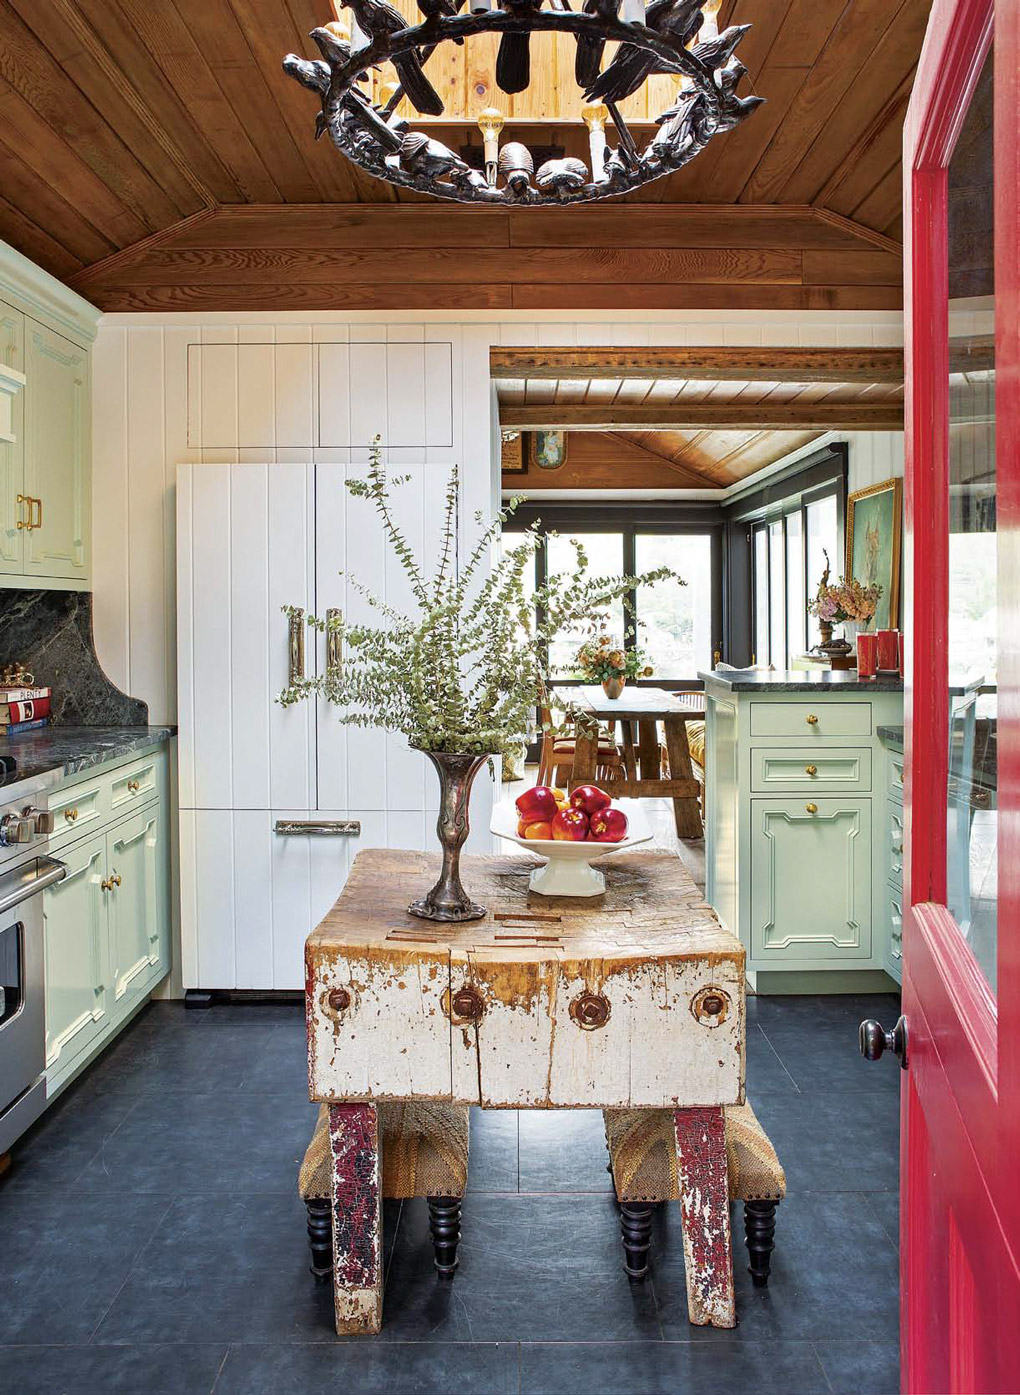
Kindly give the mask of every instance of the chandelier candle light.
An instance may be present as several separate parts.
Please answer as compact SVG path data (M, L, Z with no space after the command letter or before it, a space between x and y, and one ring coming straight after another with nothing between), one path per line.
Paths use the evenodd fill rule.
M313 62L289 53L282 64L287 73L319 96L316 137L326 133L346 159L388 183L455 201L507 205L591 202L626 193L677 170L696 157L716 135L732 130L761 104L763 97L736 95L746 69L734 52L751 25L732 25L718 32L718 0L649 0L585 0L578 11L566 7L565 0L501 0L469 0L469 12L460 14L457 0L416 0L424 21L413 25L387 0L335 0L340 10L351 9L350 34L334 20L310 32L322 58ZM584 101L578 108L589 133L591 171L573 157L546 160L531 177L532 156L520 142L508 176L500 157L499 136L506 120L495 108L487 108L477 120L485 140L485 173L472 167L460 155L395 113L403 102L422 117L441 117L445 106L424 68L443 43L461 43L487 33L500 35L495 81L508 94L525 90L531 82L530 36L549 32L571 34L576 42L575 78ZM641 150L618 107L656 74L676 74L680 82L672 105L655 118L656 132ZM368 70L390 63L401 85L384 103L374 103L359 84ZM613 150L606 143L606 119L611 119L619 141ZM603 69L607 44L618 46Z

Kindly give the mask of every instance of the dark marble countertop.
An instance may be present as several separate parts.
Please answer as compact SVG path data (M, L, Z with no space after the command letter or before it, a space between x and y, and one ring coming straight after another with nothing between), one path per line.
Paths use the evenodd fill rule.
M827 670L809 671L791 671L756 669L734 669L721 671L699 672L698 677L704 681L708 690L714 685L729 691L757 693L817 693L820 689L842 692L902 692L903 686L900 677L881 677L871 680L859 680L856 670L838 671Z
M169 740L176 734L176 728L171 726L83 727L55 725L0 737L0 763L7 757L13 757L16 767L5 775L2 782L5 787L48 775L54 777L54 783L100 765L125 759L137 752Z
M877 735L881 741L888 745L903 749L904 741L904 730L903 726L879 725L876 729Z

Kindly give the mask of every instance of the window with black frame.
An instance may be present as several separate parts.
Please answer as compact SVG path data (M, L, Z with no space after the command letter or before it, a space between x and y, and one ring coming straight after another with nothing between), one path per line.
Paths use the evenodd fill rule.
M654 671L647 683L675 690L698 685L697 672L712 667L714 653L721 646L721 516L718 510L641 513L636 511L585 509L558 510L547 504L542 508L541 531L547 535L547 544L536 552L533 584L539 586L562 568L574 569L576 557L569 540L576 537L584 546L591 575L637 575L665 565L675 569L686 582L683 587L668 582L654 587L638 587L628 595L633 612L625 616L622 603L609 618L609 631L629 649L639 648ZM552 644L549 659L555 681L565 684L579 680L572 678L573 660L584 634L579 630L561 634ZM521 509L504 535L504 547L512 547L531 518Z
M753 664L784 669L806 652L817 639L810 631L806 605L814 595L822 575L827 554L835 577L842 571L842 484L835 480L812 493L797 496L771 507L762 518L751 521L753 564Z

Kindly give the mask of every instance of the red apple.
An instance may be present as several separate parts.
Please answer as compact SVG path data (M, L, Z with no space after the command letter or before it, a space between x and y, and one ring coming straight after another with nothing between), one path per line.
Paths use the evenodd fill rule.
M627 837L628 821L626 814L621 809L609 807L600 810L591 816L589 837L591 840L615 843L623 841Z
M588 835L589 822L588 815L578 808L558 810L552 820L552 836L555 840L578 841L585 841Z
M526 790L516 799L515 804L521 819L527 823L550 821L557 811L557 802L553 790L545 786L537 786Z
M583 785L574 789L571 794L570 801L572 807L581 810L590 816L607 807L611 804L611 797L598 787L591 785Z

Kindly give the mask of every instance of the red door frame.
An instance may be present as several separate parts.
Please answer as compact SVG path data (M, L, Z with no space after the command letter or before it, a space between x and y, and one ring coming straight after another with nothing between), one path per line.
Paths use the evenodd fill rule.
M904 1078L901 1113L901 1362L903 1390L911 1393L1020 1391L1020 915L1020 439L1017 223L1020 0L935 0L909 108L904 139L906 443L905 526L909 637L905 694L905 918L903 1008L909 1026L909 1069ZM948 748L948 496L947 187L946 168L992 38L995 11L996 383L997 522L999 557L999 956L997 1001L945 905Z

